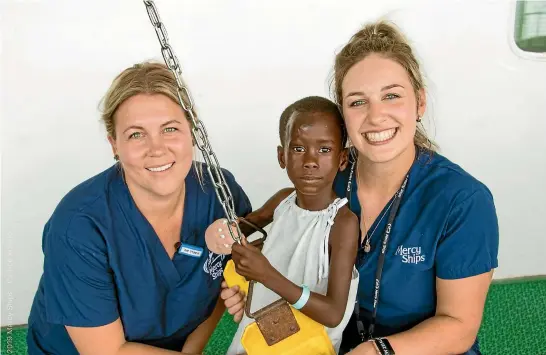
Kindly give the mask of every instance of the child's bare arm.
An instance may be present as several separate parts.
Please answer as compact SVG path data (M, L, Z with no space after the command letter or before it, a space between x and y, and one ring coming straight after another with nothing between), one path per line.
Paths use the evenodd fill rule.
M347 305L349 290L352 278L352 274L356 259L358 248L360 228L358 219L355 214L347 208L340 211L340 215L336 219L331 231L330 240L331 249L330 262L330 269L327 295L333 298L332 311L333 323L337 325L342 321Z
M285 188L280 190L265 202L263 206L243 217L248 221L256 225L262 229L273 221L273 215L275 210L278 206L295 188ZM249 236L256 231L254 228L244 223L239 223L242 232L245 236ZM261 248L263 243L262 239L252 243L252 245L257 246Z
M265 202L263 206L256 210L251 212L245 216L240 216L252 225L247 224L243 221L239 221L239 226L243 236L248 237L258 230L252 224L262 229L272 222L275 209L295 188L285 188L280 190ZM207 229L205 235L207 246L211 251L220 254L230 254L230 245L235 241L227 235L227 231L223 224L228 223L224 217L213 222ZM258 238L250 244L261 249L264 241L263 238ZM234 232L234 228L230 231Z
M273 217L274 211L278 206L295 188L283 188L277 192L270 198L261 207L247 215L245 218L246 219L255 224L261 228L263 228L273 221ZM249 227L241 223L241 228L248 229ZM243 234L248 235L243 229ZM250 229L251 233L255 230Z
M340 210L330 233L330 242L331 248L329 277L327 295L322 295L312 292L308 301L301 311L314 320L328 327L336 327L343 318L346 307L354 263L356 258L359 230L358 218L346 207ZM296 285L286 278L270 265L266 258L260 253L258 249L251 246L243 246L235 245L232 252L233 259L236 264L237 272L248 279L255 280L263 284L292 304L296 303L302 294L301 285Z

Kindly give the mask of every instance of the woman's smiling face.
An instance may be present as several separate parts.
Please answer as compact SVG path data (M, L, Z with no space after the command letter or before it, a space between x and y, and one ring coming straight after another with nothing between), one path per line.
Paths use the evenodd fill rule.
M418 101L413 86L405 69L395 61L376 54L370 54L350 68L342 82L343 113L349 137L357 150L369 161L377 163L387 162L397 157L409 147L413 145L418 117L423 116L425 109L425 97L423 89L419 93Z
M175 193L179 192L190 169L193 158L193 143L189 124L181 107L167 96L159 94L139 94L129 98L120 105L115 115L115 125L116 137L109 139L115 154L119 156L127 184L132 188L159 197L166 197Z

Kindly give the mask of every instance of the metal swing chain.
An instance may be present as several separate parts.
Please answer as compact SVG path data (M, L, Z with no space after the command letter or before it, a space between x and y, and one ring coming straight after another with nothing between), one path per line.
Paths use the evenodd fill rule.
M238 218L235 212L233 198L231 192L222 172L220 165L216 156L211 147L206 130L201 120L197 120L194 108L194 104L190 93L187 87L182 80L182 71L178 59L168 41L168 37L166 29L164 25L161 21L156 7L154 1L150 0L143 0L151 22L155 30L161 46L161 51L166 64L175 77L178 88L177 92L180 105L186 113L191 125L192 135L195 143L202 153L217 196L222 206L228 221L228 229L234 241L240 244L242 232L237 222ZM232 229L233 224L237 230L236 235Z

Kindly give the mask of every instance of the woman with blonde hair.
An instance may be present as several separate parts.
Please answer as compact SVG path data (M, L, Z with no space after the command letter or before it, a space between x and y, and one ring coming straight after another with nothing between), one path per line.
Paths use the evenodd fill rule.
M126 69L114 79L104 99L103 120L116 162L113 166L73 188L59 203L45 227L43 235L44 268L30 315L27 341L29 354L106 354L201 354L224 309L224 305L219 300L225 256L212 253L206 248L204 234L207 227L225 214L208 175L199 173L203 167L193 159L193 144L189 121L178 102L176 80L164 64L142 63ZM234 204L237 215L243 216L252 210L249 199L228 170L222 170L234 198Z

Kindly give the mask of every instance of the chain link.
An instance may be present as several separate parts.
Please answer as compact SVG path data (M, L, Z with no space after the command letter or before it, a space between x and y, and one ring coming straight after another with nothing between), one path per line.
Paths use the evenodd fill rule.
M211 178L216 194L222 206L228 221L228 228L232 238L236 243L242 243L239 236L242 235L238 222L238 218L235 212L233 198L231 192L222 172L219 162L210 144L207 133L202 121L198 120L194 108L194 103L191 95L187 87L182 80L182 71L178 59L169 43L167 31L161 20L154 1L148 0L143 0L151 22L156 32L161 48L161 52L167 66L171 71L175 77L178 88L178 96L179 102L192 126L192 136L197 147L201 151L206 164L208 173ZM232 228L233 224L237 230L235 234Z

